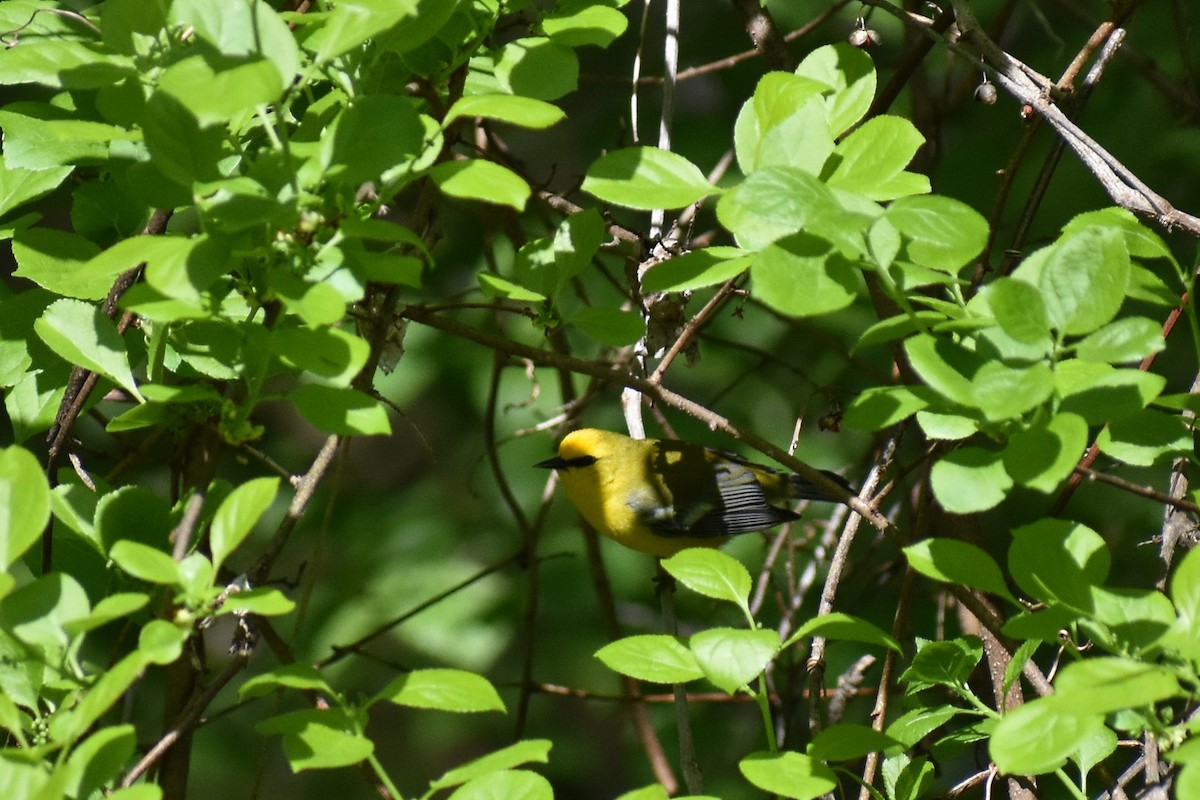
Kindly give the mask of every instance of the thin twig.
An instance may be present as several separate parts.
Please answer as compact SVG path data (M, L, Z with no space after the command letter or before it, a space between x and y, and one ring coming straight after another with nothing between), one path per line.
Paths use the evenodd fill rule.
M1153 500L1173 509L1195 513L1200 513L1200 505L1182 496L1177 496L1159 491L1151 487L1141 485L1117 476L1097 471L1081 465L1074 466L1075 472L1091 480L1114 486L1130 493Z
M196 726L204 710L215 698L224 686L246 665L247 657L237 656L230 661L218 676L194 696L183 711L179 718L135 765L123 777L120 784L121 788L129 787L166 754L178 740L191 732Z
M676 722L679 739L681 769L688 792L694 796L703 793L703 778L696 754L694 740L688 707L688 699L685 685L681 683L672 684ZM656 561L658 572L657 582L666 633L671 636L678 636L678 631L674 603L675 583L672 577L662 569L661 562Z
M849 552L862 520L859 514L850 514L831 559L818 605L817 617L826 616L832 612L838 588L846 565L849 559ZM810 699L817 697L824 678L826 636L816 634L812 640L807 664ZM879 461L874 465L862 487L859 496L865 499L872 495L882 476L893 458L897 441L893 438L886 445ZM816 735L824 726L824 705L816 701L810 715L811 734Z
M887 724L887 711L891 696L890 689L898 658L896 651L888 648L885 655L874 706L871 713L872 728L882 732ZM910 568L906 568L900 587L897 610L893 620L891 632L893 639L900 641L904 639L904 633L908 625L910 601L915 584L916 573ZM869 788L873 782L879 765L881 754L876 750L867 755L864 765L860 790L859 800L869 800L871 796Z

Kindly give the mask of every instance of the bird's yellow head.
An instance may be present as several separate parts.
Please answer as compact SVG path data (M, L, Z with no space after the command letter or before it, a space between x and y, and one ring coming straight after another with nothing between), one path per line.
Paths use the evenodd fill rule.
M635 512L628 502L630 490L644 482L644 467L651 443L646 440L636 440L614 432L585 428L570 433L561 441L557 457L541 462L535 466L556 469L566 495L590 524L604 534L635 548L629 541L630 532L640 524Z

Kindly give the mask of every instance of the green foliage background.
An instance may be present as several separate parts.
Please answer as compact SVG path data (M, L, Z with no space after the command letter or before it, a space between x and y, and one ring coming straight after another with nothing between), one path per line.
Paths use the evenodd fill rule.
M792 64L753 49L744 21L756 2L685 2L680 34L680 74L670 152L632 148L629 77L640 47L639 145L652 145L663 102L663 10L611 0L357 0L314 4L123 0L58 5L15 0L0 4L1 229L13 257L0 297L0 385L4 388L0 608L0 782L9 797L88 797L128 782L124 796L507 796L614 797L660 781L681 788L677 717L666 682L684 682L706 796L805 796L857 794L867 752L883 753L873 786L887 798L934 796L998 763L1006 774L1038 776L1039 796L1094 796L1141 755L1164 752L1178 797L1195 788L1198 575L1191 504L1197 325L1189 293L1196 264L1192 218L1133 220L1068 149L1043 192L1035 176L1059 139L1001 85L995 105L974 102L981 58L1004 70L968 32L954 45L911 24L889 3L767 2ZM762 659L715 658L653 638L596 659L616 635L664 633L651 558L595 541L536 469L566 422L623 430L617 373L636 374L633 347L646 329L629 287L651 251L665 261L645 273L645 291L694 290L681 319L720 299L652 395L651 430L768 459L801 425L796 458L864 485L892 441L879 486L893 482L849 550L828 621L815 615L846 511L816 505L792 528L730 543L753 589L718 597L695 588L710 579L741 585L741 568L722 559L675 567L679 632L748 648L747 626L779 639ZM1109 15L1128 31L1076 123L1175 209L1198 209L1194 11L1184 3L985 2L969 5L991 40L1039 72L1057 77ZM1045 673L1063 663L1054 699L1027 702L1003 721L978 635L985 594L1019 654ZM806 690L856 675L842 715L811 726ZM898 641L886 740L867 731L891 637ZM1063 488L1092 440L1101 443L1095 469L1159 494L1094 480ZM655 680L640 735L619 673ZM650 235L650 210L691 216L673 237ZM1164 494L1175 498L1179 551L1163 554ZM813 634L829 636L823 676L805 671ZM857 27L880 35L866 55L845 43ZM186 734L163 758L153 748L176 723ZM252 611L253 634L237 634L236 609ZM225 594L238 575L251 577L255 592ZM647 741L657 736L665 754L656 772ZM244 664L229 642L256 642ZM684 663L647 677L671 653ZM888 108L866 107L898 84ZM1035 684L1009 677L1032 701Z

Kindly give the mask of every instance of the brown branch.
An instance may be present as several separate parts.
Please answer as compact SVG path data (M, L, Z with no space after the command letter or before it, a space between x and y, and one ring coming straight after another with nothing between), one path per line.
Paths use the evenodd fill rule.
M815 468L797 459L773 443L734 424L726 418L685 397L648 380L632 376L617 368L544 350L493 335L435 313L423 306L409 306L402 312L404 316L418 323L433 327L493 349L519 356L544 365L592 376L607 382L632 388L705 423L713 430L720 430L769 456L817 486L830 497L846 503L880 530L894 531L892 523L877 510Z
M887 725L887 711L891 697L891 684L898 658L897 652L888 647L885 655L876 700L871 713L871 727L881 733ZM907 628L909 619L909 606L915 583L916 573L910 568L906 568L900 587L897 609L893 621L891 632L892 637L898 641L904 638L904 632ZM859 796L859 800L870 800L871 796L870 787L875 778L881 758L881 753L876 750L867 755L864 765Z
M99 379L99 375L79 366L73 366L67 384L55 421L46 438L49 443L46 464L46 474L51 486L57 485L56 472L65 454L66 443L76 422ZM101 306L104 313L111 319L115 318L119 299L139 277L145 264L140 264L118 276ZM172 214L171 210L155 209L143 230L143 235L160 235L165 232L167 224ZM42 539L41 568L44 575L52 568L52 550L51 521L45 530ZM133 322L135 316L127 312L117 324L118 333L124 333Z
M1200 506L1182 496L1177 496L1159 491L1151 487L1140 485L1114 475L1093 470L1085 466L1077 464L1074 469L1077 473L1090 480L1107 484L1121 489L1125 491L1160 503L1175 510L1196 513L1200 513Z
M1122 163L1075 124L1053 100L1058 90L1049 80L1001 49L983 31L964 0L952 0L962 38L978 47L986 63L992 68L996 82L1018 100L1038 113L1078 156L1098 180L1114 202L1127 209L1153 218L1166 229L1182 228L1195 236L1200 236L1200 218L1175 209L1165 198L1155 192Z
M138 762L121 779L120 788L126 788L132 785L152 766L167 754L181 738L186 738L196 727L205 708L210 704L229 681L247 664L246 657L235 657L215 679L194 695L176 721Z
M850 548L863 518L857 514L850 514L829 564L825 582L819 599L817 618L830 614L833 610L839 584L849 557ZM817 698L824 679L826 636L817 634L812 639L809 658L806 665L809 677L809 693L811 698ZM872 469L860 492L860 497L867 498L873 494L894 455L897 441L893 439L888 442L880 459ZM820 702L814 702L810 715L811 734L815 736L824 726L824 707Z
M1200 237L1200 218L1178 210L1143 182L1136 175L1068 118L1055 103L1057 87L1047 78L1005 52L985 34L964 0L953 0L962 41L972 42L976 46L995 82L1044 119L1058 135L1064 139L1117 205L1151 218L1168 230L1180 228ZM935 36L927 23L894 7L885 0L862 0L863 4L882 9L931 36ZM978 56L960 43L937 37L948 48L970 60Z
M762 55L768 66L773 70L792 71L796 65L787 47L785 41L768 10L759 0L733 0L734 7L741 18L746 30L758 53Z

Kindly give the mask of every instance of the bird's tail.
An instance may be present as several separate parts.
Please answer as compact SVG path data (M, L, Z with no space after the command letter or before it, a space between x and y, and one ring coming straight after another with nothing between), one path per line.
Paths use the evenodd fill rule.
M837 501L838 498L833 497L827 492L819 488L801 476L794 474L789 474L789 495L794 499L799 499L823 501ZM823 474L831 480L853 493L857 491L845 478L832 471L822 470Z

